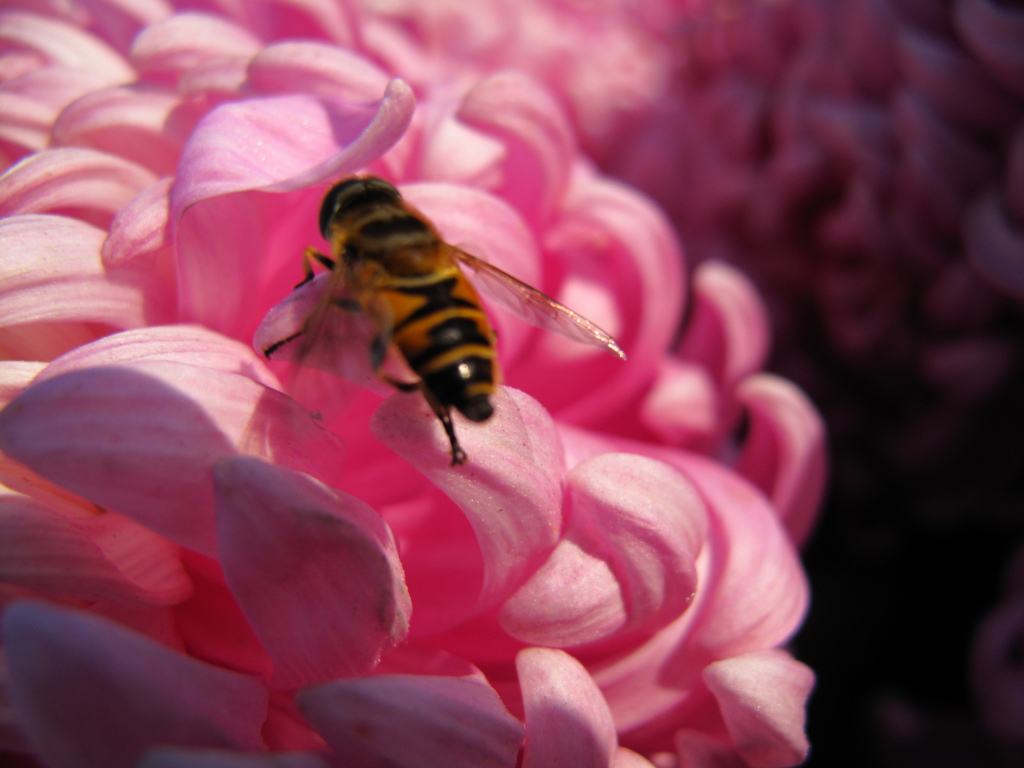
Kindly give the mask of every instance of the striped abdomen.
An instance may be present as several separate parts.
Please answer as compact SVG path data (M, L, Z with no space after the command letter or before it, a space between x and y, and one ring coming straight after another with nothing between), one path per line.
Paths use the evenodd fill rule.
M441 404L453 406L471 420L483 421L493 413L488 398L495 388L496 372L493 331L481 308L475 291L456 266L451 265L428 276L396 278L382 291L394 314L393 340L411 367Z

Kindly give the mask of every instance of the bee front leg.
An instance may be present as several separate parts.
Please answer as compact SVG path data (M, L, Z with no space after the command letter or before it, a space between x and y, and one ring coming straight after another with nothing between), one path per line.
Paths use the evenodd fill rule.
M303 259L304 278L300 282L295 285L296 289L304 285L312 280L314 275L313 265L314 261L319 263L329 270L333 270L336 263L333 259L321 253L312 247L307 247L304 252Z

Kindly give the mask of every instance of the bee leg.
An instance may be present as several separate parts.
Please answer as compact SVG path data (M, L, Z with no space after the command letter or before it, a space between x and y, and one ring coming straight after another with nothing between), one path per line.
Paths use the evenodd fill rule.
M307 247L304 252L303 259L304 278L294 287L298 288L312 280L314 276L313 263L315 261L319 263L329 270L333 270L335 266L335 261L329 257L319 252L314 247Z
M425 387L420 387L426 400L440 421L449 440L451 453L451 466L463 465L467 460L467 455L460 445L456 436L449 408L439 402L433 394Z

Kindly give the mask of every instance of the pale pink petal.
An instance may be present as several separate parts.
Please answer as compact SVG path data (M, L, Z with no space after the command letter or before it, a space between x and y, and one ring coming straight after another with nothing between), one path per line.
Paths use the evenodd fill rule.
M146 27L132 42L131 61L144 78L166 78L173 81L186 72L222 60L249 60L259 49L261 41L245 29L219 17L193 12L177 13Z
M335 678L364 674L376 665L383 651L405 638L411 607L393 537L386 524L372 508L352 497L331 490L307 476L284 470L251 458L224 459L213 468L218 518L218 546L227 581L258 636L274 660L274 685L287 689Z
M620 746L614 753L611 763L610 768L655 768L654 764L638 753Z
M676 749L679 768L751 768L751 765L738 754L735 748L729 741L727 736L715 737L696 729L680 729L676 736Z
M741 380L762 368L768 353L769 337L769 324L765 310L752 284L740 271L724 263L712 261L703 263L696 270L693 285L693 307L679 351L684 359L699 363L709 371L721 389L730 393Z
M714 662L706 667L703 677L717 701L727 728L736 748L749 765L759 768L780 768L797 765L807 757L808 743L805 731L806 703L815 681L811 670L782 651L766 650Z
M35 14L14 11L0 12L0 50L13 46L35 52L51 63L91 71L104 77L108 84L130 82L136 78L125 60L98 38L65 22Z
M825 428L821 418L804 393L787 381L771 374L758 374L744 381L738 391L739 398L750 414L750 427L736 466L739 472L768 495L793 539L798 544L805 540L812 527L824 493L827 470Z
M448 444L440 424L421 396L395 395L385 402L373 417L373 431L378 438L416 468L461 507L474 530L486 570L479 594L479 608L491 607L520 585L547 555L556 542L561 522L561 483L562 465L561 448L551 418L540 405L523 393L506 387L498 391L493 398L495 415L484 424L472 424L455 414L457 435L469 458L465 465L451 468Z
M168 16L174 11L168 0L79 0L78 4L88 15L89 27L96 31L102 39L111 43L120 51L127 52L133 40L141 29Z
M218 459L240 453L262 456L287 466L299 467L325 478L337 471L337 443L307 412L287 397L254 381L246 372L261 367L251 350L239 355L236 341L214 356L234 354L240 373L199 366L193 361L161 359L158 342L154 359L132 359L139 347L125 345L125 362L116 365L118 347L107 341L97 352L101 367L91 367L87 350L77 350L72 368L52 377L44 376L0 413L0 443L11 457L88 500L128 516L182 544L207 553L215 552L211 467Z
M263 48L248 65L248 85L257 91L268 94L279 93L310 93L346 101L369 101L377 99L385 90L390 79L386 72L369 60L348 49L319 42L300 40L282 42Z
M534 224L548 220L559 205L568 186L571 167L569 161L575 154L574 136L571 127L559 106L541 86L523 74L509 71L493 75L478 82L464 98L457 114L461 120L485 133L495 135L507 147L504 174L500 187L500 196L514 205L528 221Z
M174 128L173 114L180 102L180 97L172 93L135 86L97 90L82 97L63 110L52 126L52 144L59 146L74 146L91 148L132 162L157 174L170 174L174 172L178 156L187 134Z
M230 751L214 750L198 750L167 748L160 748L147 752L135 768L328 768L328 763L315 754L300 753L248 754Z
M499 185L502 179L506 148L498 138L467 125L456 116L457 105L442 100L426 101L417 111L410 131L399 145L384 158L385 166L400 176L415 177L441 182L452 182L467 187L483 190L492 189Z
M402 194L434 223L445 240L491 263L530 285L543 284L542 274L543 266L534 239L517 212L497 197L463 186L422 183L401 186ZM485 289L481 285L482 296L489 316L494 322L500 341L498 346L504 361L513 360L522 349L526 337L534 331L512 312L489 299Z
M134 766L147 749L160 745L257 749L261 746L260 728L266 715L267 693L256 680L182 656L144 637L99 617L24 601L8 607L3 620L5 648L10 666L10 695L17 717L32 747L47 765L69 768L103 765L114 768Z
M39 372L45 367L45 363L33 362L25 362L13 360L2 360L0 364L0 409L11 400L23 391Z
M705 365L666 358L658 367L658 372L641 403L640 420L644 426L667 443L701 452L713 450L722 431L720 402L716 384Z
M953 4L952 13L957 33L962 37L968 48L978 59L982 61L1003 86L1009 89L1019 98L1024 96L1024 54L1020 42L1024 37L1024 22L1018 8L991 0L959 0Z
M169 265L153 265L163 251L169 259L170 237L167 226L169 215L169 198L172 178L163 178L146 187L118 211L111 224L107 238L103 244L102 251L103 263L109 267L129 266L135 264L155 269L162 275L169 271ZM173 281L173 273L165 275Z
M40 593L91 601L114 602L121 601L154 604L173 604L184 600L191 591L191 583L182 568L174 547L133 523L116 515L90 512L76 518L66 517L25 496L5 492L0 494L0 537L6 544L0 551L0 581L20 585Z
M356 4L349 2L337 2L325 3L318 0L263 0L259 3L243 5L246 28L252 29L264 39L275 40L295 38L325 39L352 47L359 34Z
M706 523L704 507L692 487L674 470L650 459L626 454L605 454L575 466L568 476L572 514L562 542L552 557L503 607L500 620L508 632L524 642L564 646L595 640L614 631L641 630L649 632L660 628L684 612L696 593L696 558L702 548ZM607 588L607 580L580 582L576 578L595 568L577 553L562 547L568 542L592 557L606 562L615 579L614 590L595 596L583 587ZM595 620L595 612L609 617L618 615L624 622L617 626ZM558 564L567 555L573 565Z
M617 744L615 725L603 696L583 665L567 653L554 649L528 648L516 655L516 667L523 697L527 738L522 768L544 768L548 766L573 766L579 768L608 768Z
M301 249L289 252L299 242L316 243L316 219L321 190L304 189L363 167L381 154L401 136L409 122L414 104L411 91L402 81L393 81L378 102L339 102L305 96L276 96L226 104L210 112L199 124L184 149L172 195L171 218L177 224L182 316L242 338L251 337L261 313L281 296L281 286L264 278L287 268L292 275L300 275ZM281 234L291 226L294 234L278 243L269 241L252 220L278 221ZM290 192L294 195L265 195L257 192ZM226 229L234 233L230 239L222 236Z
M48 215L21 215L0 219L0 251L6 255L0 265L0 327L42 322L81 321L102 323L114 327L130 327L143 324L145 316L143 296L139 286L127 281L115 281L104 273L100 252L105 234L102 230L74 219Z
M981 197L968 211L964 221L964 237L968 257L976 270L997 289L1017 299L1024 300L1024 230L1008 216L1003 202L997 194L993 193Z
M99 225L106 226L113 214L141 190L156 180L149 171L129 161L95 150L69 147L44 150L24 159L0 177L0 215L51 212L87 212Z
M403 675L386 675L337 681L301 691L297 696L300 710L351 768L373 768L383 765L415 765L421 768L513 768L523 736L522 724L508 713L493 689L478 679Z
M18 148L17 157L28 151L41 150L49 144L51 127L59 112L66 106L84 94L100 89L108 84L107 78L91 71L70 67L53 65L34 70L0 84L0 143Z

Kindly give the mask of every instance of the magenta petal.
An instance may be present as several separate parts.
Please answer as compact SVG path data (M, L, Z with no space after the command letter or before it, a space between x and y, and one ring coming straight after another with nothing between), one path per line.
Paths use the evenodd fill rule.
M484 563L485 573L479 600L481 606L492 606L521 584L549 553L557 541L561 522L562 491L561 487L562 459L560 443L551 417L535 400L518 391L504 386L493 397L495 415L483 424L471 424L456 413L454 418L459 439L469 457L467 465L451 468L448 444L438 421L421 396L397 395L386 401L374 416L372 424L376 436L414 466L462 508L474 530Z
M191 584L172 545L120 516L89 511L77 518L58 514L33 500L20 494L4 493L0 495L0 540L5 544L0 550L0 582L19 585L40 593L100 602L123 602L165 605L182 602L191 592Z
M91 71L105 78L109 84L134 81L135 75L125 60L98 38L70 24L40 15L15 11L0 13L0 42L40 54L45 60L71 68Z
M155 181L155 177L144 168L122 158L91 149L72 147L46 149L24 159L0 177L0 214L86 211L97 215L97 223L104 223L142 189Z
M169 357L172 344L152 344L152 358L132 359L142 345L123 345L124 363L116 364L120 337L108 337L96 348L99 367L91 367L88 346L72 353L76 368L57 360L58 375L45 374L0 413L0 444L9 456L88 500L128 516L179 543L209 554L215 552L215 543L211 467L218 459L244 452L328 477L336 470L337 443L298 404L274 390L261 385L246 374L260 366L250 350L231 340L219 351L220 359L234 360L237 372L198 366L194 360L161 358L160 346ZM206 345L213 334L177 328L179 334L195 333ZM158 335L167 336L174 332L164 328ZM154 332L140 331L135 339Z
M267 712L268 694L256 680L182 656L142 636L97 616L23 601L8 607L3 620L3 633L10 674L10 698L18 720L36 754L53 768L132 767L150 747L165 745L259 749L262 744L260 731Z
M563 646L593 641L610 632L631 629L653 631L679 616L692 600L696 587L696 559L702 547L707 523L704 508L694 489L674 469L653 460L628 454L606 454L576 465L568 476L572 512L567 533L552 557L503 607L500 620L508 632L524 642ZM592 561L602 560L614 578L610 585L605 571Z
M781 378L766 373L748 378L740 387L739 398L750 412L751 426L736 468L769 496L795 542L801 543L810 532L824 492L826 473L825 427L820 417L808 399L798 388Z
M201 750L166 748L159 748L148 752L135 768L328 768L328 764L320 757L314 754L304 753L249 754L231 751L215 750Z
M411 607L392 533L378 514L361 501L326 487L309 477L250 458L243 457L219 461L214 470L220 559L229 585L265 648L274 660L274 684L286 690L333 678L366 673L376 665L383 651L405 638Z
M576 153L573 131L566 117L549 93L524 74L509 71L496 74L480 81L466 95L458 112L458 117L477 129L497 136L508 148L501 197L509 201L533 224L547 220L559 204L568 186L571 159Z
M297 697L300 709L333 749L353 768L376 768L383 765L414 765L420 768L513 768L523 736L522 725L505 708L494 690L479 679L435 676L383 675L337 681L301 691Z
M611 763L610 768L655 768L654 764L638 753L620 746L614 754Z
M78 220L48 215L20 215L0 220L0 251L5 255L0 267L0 327L39 322L74 321L98 322L117 327L129 327L144 324L144 307L141 290L131 283L113 281L105 273L99 256L105 232Z
M545 768L549 766L573 766L577 768L608 768L617 744L615 725L603 696L583 665L567 653L555 649L527 648L516 656L516 666L524 703L527 739L522 768Z
M782 768L799 764L806 758L808 743L804 730L807 699L814 684L814 676L811 670L782 651L766 650L714 662L706 667L702 676L716 699L727 728L738 751L750 765L766 768Z
M256 192L286 192L314 185L365 166L394 144L406 129L414 109L414 98L407 85L398 80L390 82L381 100L374 102L341 102L304 95L276 96L228 103L210 112L197 126L183 151L178 175L172 191L171 220L177 224L182 317L243 338L251 333L258 318L250 315L254 302L261 302L266 291L263 259L292 260L297 264L301 254L301 239L293 254L277 252L264 257L267 241L251 223L253 217L283 217L286 211L267 208L283 201ZM316 211L311 209L305 231L313 235ZM223 238L225 227L235 232L235 237Z

